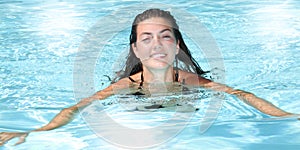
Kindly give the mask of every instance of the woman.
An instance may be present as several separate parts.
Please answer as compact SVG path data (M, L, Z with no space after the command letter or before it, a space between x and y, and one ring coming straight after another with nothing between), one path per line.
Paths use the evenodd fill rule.
M212 81L201 76L205 73L199 66L193 58L183 40L176 21L169 12L157 9L149 9L138 15L133 22L130 38L130 50L125 68L119 75L117 79L113 81L111 85L89 97L83 99L75 105L64 109L58 114L45 126L29 132L6 132L0 133L0 146L15 137L19 137L19 141L15 144L23 143L30 132L45 131L54 129L60 127L69 123L78 111L84 108L96 100L103 100L112 95L129 90L131 94L138 95L147 95L159 92L162 86L166 89L177 90L179 89L173 87L182 87L181 90L187 87L202 87L219 91L225 92L229 94L235 95L243 101L266 114L274 116L287 116L294 115L280 109L268 102L262 99L257 97L251 93L229 87Z

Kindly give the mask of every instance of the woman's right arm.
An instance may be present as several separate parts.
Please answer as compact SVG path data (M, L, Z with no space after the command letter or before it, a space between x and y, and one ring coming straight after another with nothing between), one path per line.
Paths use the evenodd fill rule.
M82 100L75 105L71 106L72 107L65 108L58 113L48 124L40 128L34 130L31 132L40 131L45 131L54 129L62 126L67 124L72 121L74 117L79 111L80 110L86 107L96 100L102 100L112 95L113 94L111 88L112 87L109 87L105 89L96 93L90 97L82 99Z
M0 146L4 145L7 142L12 139L19 136L19 140L15 145L23 143L30 132L45 131L51 130L62 126L67 124L72 121L74 117L77 113L80 110L86 107L96 100L102 100L112 95L113 93L112 86L110 86L105 89L96 93L90 97L86 98L83 99L76 104L70 107L66 108L65 108L58 113L49 123L42 127L28 132L1 132L0 135Z

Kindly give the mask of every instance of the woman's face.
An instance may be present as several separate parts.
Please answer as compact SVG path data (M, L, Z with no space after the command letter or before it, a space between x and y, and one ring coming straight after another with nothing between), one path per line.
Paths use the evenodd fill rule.
M164 19L159 17L154 17L156 18L151 18L143 21L138 24L137 29L137 39L136 43L132 44L132 47L136 56L139 58L144 66L150 69L165 69L171 66L175 60L175 56L179 51L179 43L175 39L174 33L172 28L169 22Z

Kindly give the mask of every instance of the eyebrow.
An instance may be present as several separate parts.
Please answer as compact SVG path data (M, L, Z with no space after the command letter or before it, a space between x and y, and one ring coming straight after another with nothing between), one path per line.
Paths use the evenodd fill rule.
M168 28L164 29L158 33L162 33L168 31L172 33L172 30ZM153 33L147 32L143 32L139 35L151 35Z
M159 32L162 33L166 31L168 31L172 33L172 30L168 28L165 29Z

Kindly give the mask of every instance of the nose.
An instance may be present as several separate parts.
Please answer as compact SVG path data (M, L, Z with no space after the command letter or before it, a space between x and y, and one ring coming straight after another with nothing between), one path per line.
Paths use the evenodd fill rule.
M156 51L161 49L162 47L162 45L161 40L159 36L156 36L153 41L154 42L153 45L153 49L156 50Z

